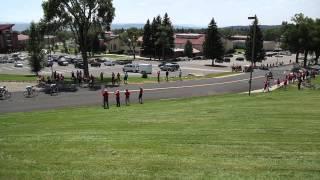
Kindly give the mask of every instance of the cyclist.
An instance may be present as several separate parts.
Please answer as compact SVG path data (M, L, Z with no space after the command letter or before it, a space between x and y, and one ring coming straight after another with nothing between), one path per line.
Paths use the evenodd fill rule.
M33 86L27 86L26 89L28 97L29 96L32 94Z
M0 95L3 96L7 91L6 86L0 86Z

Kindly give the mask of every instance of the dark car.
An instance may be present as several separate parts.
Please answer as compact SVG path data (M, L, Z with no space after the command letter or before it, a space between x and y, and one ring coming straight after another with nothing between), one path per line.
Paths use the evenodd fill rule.
M114 62L117 64L120 65L132 64L133 61L131 60L118 60Z
M93 62L89 65L91 65L91 67L101 67L101 63L99 62Z
M234 56L232 54L228 54L223 57L229 58L232 58Z
M202 56L197 56L192 59L194 60L201 60L205 58Z
M239 57L235 59L238 61L242 61L246 60L242 57Z
M75 62L74 66L76 67L74 68L84 69L84 63L82 61L79 61Z
M168 63L166 62L161 62L158 66L159 68L165 65L166 64Z
M231 61L231 59L229 58L224 58L223 61L227 63L230 63Z

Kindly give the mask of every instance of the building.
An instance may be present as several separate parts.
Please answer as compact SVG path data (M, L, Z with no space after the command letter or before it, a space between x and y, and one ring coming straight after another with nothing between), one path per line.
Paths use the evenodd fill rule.
M197 50L201 53L203 53L203 45L205 41L205 34L183 33L185 34L175 34L175 48L180 49L184 49L185 46L188 40L192 43L194 50L195 48L194 52L197 52ZM222 41L225 51L228 51L233 49L233 43L229 39L223 38L222 37Z
M233 45L235 49L245 49L246 47L246 42L247 36L236 35L231 37L230 36L229 40L232 41ZM274 41L264 41L263 45L265 50L268 51L272 51L278 48L279 47L279 43L278 43Z
M0 24L0 53L5 53L12 52L18 49L18 34L12 30L12 26L13 28L14 24Z
M26 50L28 44L29 36L27 35L19 34L18 37L18 46L19 50Z

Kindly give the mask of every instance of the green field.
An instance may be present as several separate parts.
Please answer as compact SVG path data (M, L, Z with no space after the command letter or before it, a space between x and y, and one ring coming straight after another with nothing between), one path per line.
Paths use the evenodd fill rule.
M0 81L13 81L17 82L26 81L36 81L37 79L38 78L34 75L21 75L5 74L0 74Z
M110 110L105 110L100 107L92 107L72 108L39 112L6 114L0 115L0 179L291 179L320 179L320 90L307 90L299 91L293 88L286 90L280 90L267 94L258 94L251 97L244 95L226 95L174 100L146 102L143 106L135 104L128 107L117 108L112 106Z
M3 81L13 81L17 82L30 81L37 81L37 77L34 75L17 75L11 74L13 75L5 74L0 74L0 82ZM226 76L231 75L235 75L238 73L230 72L224 72L222 73L218 73L210 74L203 76L195 77L197 76L186 76L182 77L182 80L193 80L210 78L214 78ZM157 83L157 77L151 77L145 78L134 76L130 76L128 80L128 84L132 84L141 83L141 84L148 83ZM103 83L106 84L111 84L111 77L105 77ZM171 77L170 76L169 81L180 81L180 77ZM65 77L65 82L68 83L73 83L70 76L69 77ZM100 77L96 77L97 81L95 82L101 83L100 81ZM161 81L165 81L165 76L164 78L162 74ZM123 81L123 76L121 78Z

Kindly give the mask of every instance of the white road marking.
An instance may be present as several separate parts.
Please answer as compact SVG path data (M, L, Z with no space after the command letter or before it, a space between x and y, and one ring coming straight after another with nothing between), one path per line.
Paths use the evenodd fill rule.
M230 71L223 70L219 70L209 69L195 68L185 67L180 68L183 70L193 70L200 71L215 72L228 72Z
M146 91L158 91L163 90L178 89L191 88L202 87L211 86L220 85L236 83L240 82L249 81L249 79L243 79L239 80L231 81L218 83L204 84L195 85L185 86L177 86L161 88L145 89L143 90ZM266 76L260 76L253 78L253 80L256 79L263 78ZM141 90L132 90L129 92L138 92ZM126 92L124 91L120 91L121 93ZM113 94L112 92L109 94Z

